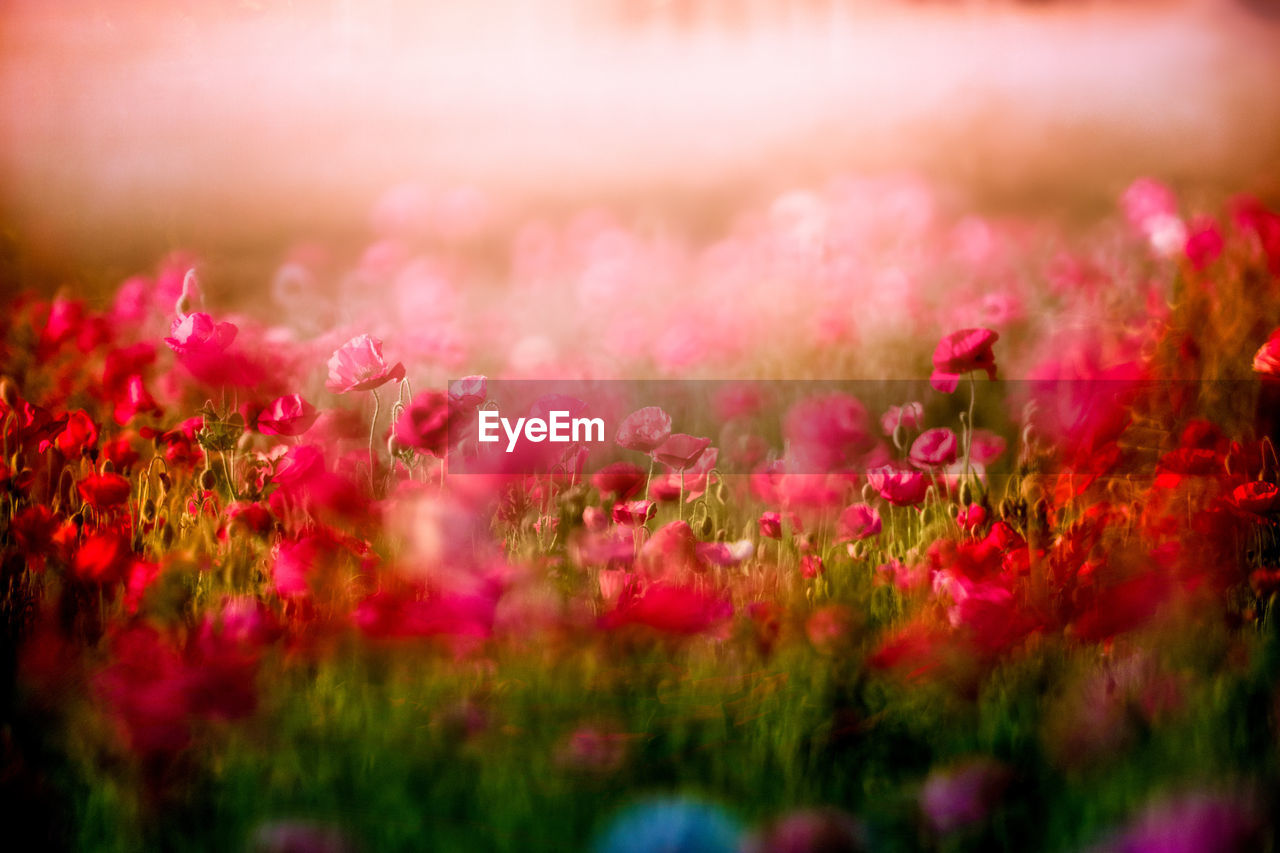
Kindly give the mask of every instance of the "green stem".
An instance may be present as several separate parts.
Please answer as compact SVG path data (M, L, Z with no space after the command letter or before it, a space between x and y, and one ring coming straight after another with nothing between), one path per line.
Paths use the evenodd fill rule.
M371 390L374 402L374 410L370 428L369 439L369 445L370 481L371 493L376 494L376 466L375 441L376 427L380 410L380 400L376 389Z

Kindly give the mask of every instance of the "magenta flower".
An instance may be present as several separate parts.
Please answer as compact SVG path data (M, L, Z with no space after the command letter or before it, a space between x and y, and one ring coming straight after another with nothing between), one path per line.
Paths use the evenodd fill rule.
M960 376L978 370L985 371L990 379L996 379L996 367L992 346L999 336L994 330L978 328L958 330L942 338L934 352L932 360L934 369L929 382L937 390L949 394L956 389Z
M628 462L616 462L605 467L591 476L591 484L602 493L616 495L623 500L637 493L644 484L646 477L646 471Z
M992 463L1002 455L1007 446L1006 440L1001 436L988 430L977 429L973 433L971 439L970 456L973 463L984 466Z
M678 471L693 467L711 444L711 438L697 437L685 434L672 434L659 446L654 449L654 454L658 461Z
M215 322L210 315L202 312L194 312L176 321L171 330L171 336L163 339L178 356L200 356L215 355L225 350L235 338L238 331L236 325L226 322Z
M669 415L659 407L649 406L638 410L627 416L620 425L615 438L616 443L623 448L649 453L665 442L671 434L672 423Z
M887 435L891 436L900 425L903 429L918 429L923 421L923 405L919 402L912 402L900 406L890 406L883 415L880 422L883 432Z
M872 443L867 413L861 402L849 394L832 393L801 399L789 409L784 419L783 436L787 443L794 471L798 473L826 473L850 464L854 456L867 450Z
M396 442L403 446L429 453L442 459L449 445L450 396L438 391L426 391L416 395L394 424L393 433Z
M383 355L381 341L365 334L351 339L336 350L328 362L329 377L325 387L339 394L354 391L371 391L390 381L400 381L406 376L403 362L388 367Z
M612 511L612 517L615 523L630 526L640 526L656 513L656 503L646 500L637 500L614 504Z
M781 539L781 525L782 521L780 513L775 511L765 511L759 518L758 523L760 535L765 538L776 539Z
M913 506L923 501L928 488L927 478L921 472L894 469L890 465L868 471L867 479L871 486L886 500L895 505L902 506Z
M944 834L984 820L998 800L1009 780L1008 768L991 758L978 757L948 768L935 770L927 777L920 795L920 807L930 825L937 833Z
M318 411L298 394L292 394L275 399L258 418L257 424L260 433L268 435L298 436L310 429L318 417Z
M449 399L457 408L466 409L477 407L487 399L487 378L478 374L461 378L450 383L449 390Z
M1268 340L1255 354L1252 364L1253 371L1268 378L1280 378L1280 328L1272 332Z
M957 455L957 438L954 432L947 428L935 428L926 431L916 438L909 451L909 462L914 466L921 469L928 469L947 466L956 461Z
M882 529L882 518L875 508L865 503L860 502L847 507L840 515L837 526L839 541L853 541L866 539L878 535Z

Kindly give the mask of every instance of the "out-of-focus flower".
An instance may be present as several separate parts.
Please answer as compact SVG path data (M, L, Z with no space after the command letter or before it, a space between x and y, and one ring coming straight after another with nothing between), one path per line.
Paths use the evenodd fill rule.
M93 448L97 443L99 434L96 426L88 414L80 408L69 413L65 426L54 440L54 444L67 458L74 458Z
M776 539L780 539L782 535L782 518L780 513L775 511L767 511L762 513L758 520L758 524L760 535L765 538Z
M868 483L886 500L895 505L902 506L913 506L923 501L928 489L928 479L921 472L896 469L889 465L867 472Z
M1240 510L1258 515L1264 516L1273 511L1280 502L1280 488L1273 483L1262 481L1251 481L1235 488L1228 497L1229 502Z
M382 341L365 334L352 338L336 350L328 362L328 379L325 387L336 393L373 390L390 381L401 381L405 375L404 363L387 364L382 351Z
M647 473L638 466L625 462L617 462L604 467L591 476L591 484L603 494L613 495L617 500L624 500L636 494L644 484Z
M854 614L848 607L838 604L829 604L816 609L805 622L805 633L813 648L822 654L831 654L843 643L847 640L854 625Z
M615 439L616 443L623 448L648 453L655 450L666 441L671 434L672 424L670 416L659 407L651 406L642 408L628 415L619 426Z
M711 445L711 439L679 433L671 435L657 447L653 451L655 458L663 464L678 471L692 468L696 464Z
M603 617L602 624L607 628L620 628L628 626L643 626L663 633L686 636L702 633L730 619L734 613L731 601L705 592L693 585L659 582L650 585L634 594L621 596L617 606Z
M127 501L131 493L132 485L128 479L113 472L93 473L78 482L77 489L82 499L96 510L107 510L121 506Z
M1205 850L1220 853L1245 853L1266 848L1264 826L1257 808L1249 797L1215 792L1191 792L1167 797L1149 805L1139 813L1127 827L1112 838L1091 849L1090 853L1200 853Z
M739 823L718 807L688 799L664 798L638 803L627 808L613 818L592 846L592 853L714 853L737 853L741 831Z
M741 853L863 853L869 849L866 830L856 819L841 811L829 808L791 812L761 828L744 842Z
M110 531L105 531L88 536L79 546L73 564L73 569L76 576L85 581L98 584L110 584L121 580L133 561L133 556L129 543L122 534Z
M831 472L847 467L874 444L866 410L859 400L849 394L833 393L801 399L788 410L783 423L783 435L786 442L792 471L796 473L818 474Z
M474 375L461 378L450 383L449 388L449 399L451 403L460 409L473 409L487 400L487 378L481 375Z
M438 391L425 391L417 394L396 421L393 430L394 439L401 445L428 453L438 458L443 458L448 450L450 439L449 426L452 406L448 395Z
M619 769L626 759L629 739L627 735L588 725L577 728L562 741L556 752L557 763L570 770L600 775L609 774Z
M951 393L956 389L960 376L979 370L986 372L990 379L996 379L996 366L992 347L999 337L995 331L983 328L959 330L943 337L935 349L932 360L934 369L930 379L931 384L938 392Z
M825 565L821 557L815 554L806 554L801 557L799 567L801 576L806 579L814 579L825 573Z
M257 826L250 835L247 847L248 853L353 853L357 849L338 828L300 820L280 820L267 822Z
M656 511L656 505L653 501L639 500L614 504L612 511L612 517L615 523L631 526L638 526L644 524Z
M920 794L920 807L931 828L939 834L946 834L985 819L1007 786L1010 777L1009 768L993 759L979 756L948 768L933 770L926 780Z
M882 531L882 520L878 511L867 503L856 503L846 508L840 515L837 524L838 541L856 541L874 537Z
M911 446L908 458L910 463L917 468L928 469L946 466L956 461L958 444L956 435L952 430L945 428L935 428L926 431L916 438Z
M208 314L201 312L194 312L176 321L169 336L164 338L165 342L178 356L210 356L222 353L235 339L238 329L234 324L227 322L217 322Z
M972 463L985 466L992 463L1001 456L1007 447L1007 443L1004 437L985 429L978 429L973 431L971 438L970 458Z
M260 432L267 435L299 436L310 429L318 417L317 409L296 393L277 398L258 416L257 423Z
M1272 332L1266 343L1262 345L1254 356L1252 367L1253 371L1269 378L1280 378L1280 328Z
M890 406L883 415L880 422L885 435L892 436L899 427L903 429L918 429L923 422L924 413L922 402L911 402L900 406Z
M1191 223L1185 246L1186 256L1194 269L1202 271L1222 254L1225 244L1224 239L1217 224L1212 219L1197 219Z

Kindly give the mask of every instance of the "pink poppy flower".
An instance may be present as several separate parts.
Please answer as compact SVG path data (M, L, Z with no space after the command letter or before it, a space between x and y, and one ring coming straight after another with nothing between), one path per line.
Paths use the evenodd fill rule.
M782 521L780 513L775 511L765 511L759 518L758 523L760 535L765 538L776 539L781 539L781 527Z
M899 426L904 429L917 429L922 425L924 415L922 402L912 402L900 406L890 406L883 415L880 422L885 435L892 436Z
M620 499L626 499L637 493L645 483L646 471L628 462L618 462L609 465L592 475L591 484L603 494L614 494Z
M651 406L637 410L626 417L620 425L615 438L616 443L623 448L647 453L653 451L665 442L671 434L672 423L669 415L659 407Z
M1255 354L1252 365L1253 371L1269 378L1280 378L1280 329L1273 331L1267 341Z
M178 356L202 356L215 355L224 351L236 337L238 329L235 325L227 322L215 322L211 316L202 312L195 312L185 316L174 323L170 336L163 339Z
M443 458L449 446L450 440L449 428L451 408L450 396L438 391L425 391L416 395L393 426L394 439L401 445L429 453L438 458Z
M783 434L788 446L792 472L801 473L826 473L850 464L855 456L869 449L873 442L870 432L867 413L861 402L849 394L833 393L801 399L789 409L784 419Z
M685 434L672 434L653 451L658 461L678 471L691 468L696 464L711 444L711 438L697 437Z
M928 481L924 474L916 471L898 470L887 465L868 472L867 477L868 481L884 499L897 506L913 506L923 501L928 488Z
M487 399L487 378L481 375L474 375L461 378L450 383L449 388L449 399L457 408L466 409L477 407Z
M275 399L257 419L258 430L263 434L268 435L298 436L310 429L318 417L318 411L298 394L292 394Z
M615 523L631 526L640 526L656 512L656 504L652 501L642 500L615 504L612 510L612 517Z
M1210 219L1198 219L1192 222L1185 244L1185 253L1193 268L1198 271L1202 271L1222 254L1225 245L1223 236L1216 223Z
M352 338L336 350L328 362L329 377L326 386L329 390L339 393L373 390L390 381L399 381L404 379L406 371L402 362L388 367L382 352L382 342L364 333Z
M921 809L932 828L938 833L945 834L983 820L995 805L1011 776L1008 768L992 759L981 757L944 769L934 770L926 780L920 795Z
M956 389L960 376L976 370L985 371L990 379L996 379L996 368L992 346L998 339L998 333L989 329L978 328L958 330L942 338L934 352L932 359L934 370L929 380L933 388L944 393L951 393Z
M799 568L802 576L806 579L813 579L825 573L825 566L823 560L819 556L812 554L805 554L801 559Z
M839 541L846 541L863 540L878 535L882 529L882 518L876 509L865 503L855 503L844 510L840 515L837 526Z
M946 466L956 461L957 455L957 438L954 432L947 428L935 428L926 431L916 438L909 451L909 462L916 467L924 470Z
M988 430L979 429L972 432L970 454L972 462L978 465L989 465L1001 456L1007 447L1007 441L1001 436Z

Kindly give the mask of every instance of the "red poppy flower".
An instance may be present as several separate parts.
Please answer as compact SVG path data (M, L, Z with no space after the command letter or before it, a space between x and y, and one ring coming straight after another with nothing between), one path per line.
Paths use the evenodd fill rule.
M643 486L646 475L644 470L630 463L624 462L617 462L603 468L592 476L591 481L592 485L602 493L615 495L620 499L625 499L635 494Z
M944 467L956 461L958 444L956 434L948 428L935 428L926 431L916 438L910 447L909 462L915 467L925 469Z
M78 491L84 501L97 510L107 510L123 505L129 498L132 486L130 481L124 477L113 472L91 474L77 484Z

